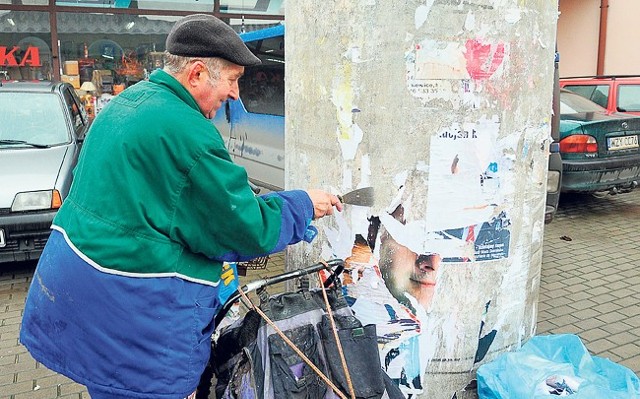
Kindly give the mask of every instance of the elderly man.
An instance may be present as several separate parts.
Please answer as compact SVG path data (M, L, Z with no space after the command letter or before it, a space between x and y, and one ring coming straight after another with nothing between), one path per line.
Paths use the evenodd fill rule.
M308 237L310 221L343 209L337 197L320 190L294 190L255 196L250 188L245 170L231 161L221 137L209 120L225 100L239 98L238 80L246 67L260 63L231 28L211 15L191 15L176 23L166 41L166 67L152 73L149 80L128 88L112 100L96 118L84 145L71 191L52 224L53 231L37 267L27 299L20 339L36 360L86 386L93 399L130 398L177 399L192 397L209 356L213 319L221 305L219 297L223 261L243 261L281 250Z

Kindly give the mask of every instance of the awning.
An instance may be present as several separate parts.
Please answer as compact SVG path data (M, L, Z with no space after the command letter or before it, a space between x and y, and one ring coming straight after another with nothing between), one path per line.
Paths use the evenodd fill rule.
M167 35L175 22L161 19L150 19L145 16L141 16L121 14L96 14L58 13L57 25L59 34L97 34L120 35ZM27 34L42 33L50 33L50 24L48 12L18 12L12 11L0 16L0 33L23 33Z

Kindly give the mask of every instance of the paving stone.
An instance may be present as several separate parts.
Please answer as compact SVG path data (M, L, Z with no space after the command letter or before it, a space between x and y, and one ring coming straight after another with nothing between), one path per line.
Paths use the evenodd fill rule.
M613 335L617 334L621 332L630 331L632 331L633 328L629 325L621 321L620 322L610 323L605 323L601 328Z
M60 395L67 395L75 393L79 393L87 390L86 389L83 385L78 384L74 382L70 382L68 383L59 385L59 389Z
M590 299L584 299L582 300L575 301L567 305L574 309L579 310L592 310L596 312L597 314L597 310L595 308L597 305L597 303Z
M58 391L57 387L50 387L44 388L38 387L37 389L33 389L29 392L20 393L15 395L13 399L49 399L58 397Z
M589 330L584 330L578 334L581 339L582 339L584 344L590 343L601 339L609 337L611 334L599 328L594 328ZM580 327L585 327L583 322Z
M637 355L631 358L623 360L619 363L626 367L627 367L631 370L640 370L640 354ZM640 375L637 371L636 373L638 375Z
M2 386L5 385L9 384L14 383L15 379L15 374L11 373L6 374L2 373L4 374L0 374L0 392L2 392Z
M623 308L621 306L613 302L608 302L602 301L600 302L605 302L591 308L598 314L605 314L612 313L618 311Z
M640 311L637 311L637 313L635 313L635 316L630 317L625 320L625 324L626 323L630 325L638 331L639 328L640 330Z
M40 365L40 367L16 373L16 381L21 382L31 380L31 381L36 380L39 385L44 386L48 386L53 384L41 383L40 380L45 380L49 377L54 377L58 379L63 379L67 380L66 377L62 376L59 374Z
M558 306L548 310L548 312L557 317L560 317L566 315L572 314L576 310L567 305L561 305L563 306Z
M596 318L603 321L607 323L612 323L620 321L625 319L629 316L622 314L615 311L610 311L612 312L601 312Z
M6 397L22 393L31 392L33 391L33 381L27 381L23 382L19 382L8 385L2 386L2 393Z
M628 343L623 345L614 347L610 349L609 350L609 351L614 353L620 357L622 359L624 359L630 356L630 354L640 353L640 346L637 345L633 343ZM611 339L613 340L613 336ZM617 341L615 342L619 342L621 341Z
M609 350L618 346L616 343L611 341L606 338L602 338L595 341L591 342L587 346L589 350L594 352L595 354L599 354L604 353Z

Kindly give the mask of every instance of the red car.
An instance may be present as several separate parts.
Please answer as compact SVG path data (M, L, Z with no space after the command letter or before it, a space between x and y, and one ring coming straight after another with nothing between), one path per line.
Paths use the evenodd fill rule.
M609 114L618 112L640 116L640 75L636 76L604 76L582 77L560 78L560 87L569 90L586 98L606 109Z

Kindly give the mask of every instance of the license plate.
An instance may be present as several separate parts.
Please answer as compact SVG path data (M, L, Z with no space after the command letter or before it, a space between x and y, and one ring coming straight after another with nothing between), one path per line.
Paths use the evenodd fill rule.
M1 229L0 227L0 248L7 246L6 245L5 234L4 229Z
M610 137L608 139L608 146L609 150L619 150L637 148L639 147L639 142L638 135L634 135L630 136Z

